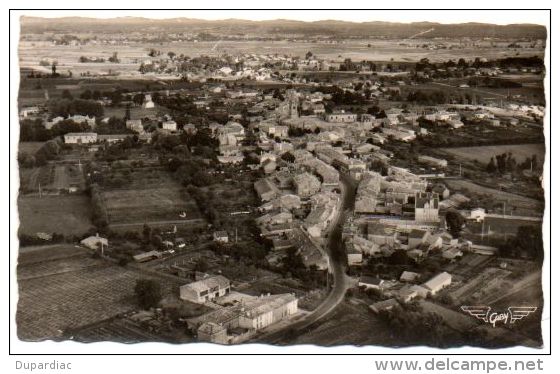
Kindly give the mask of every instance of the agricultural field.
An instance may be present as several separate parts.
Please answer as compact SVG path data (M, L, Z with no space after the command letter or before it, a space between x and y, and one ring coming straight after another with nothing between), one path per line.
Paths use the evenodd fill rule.
M387 324L379 319L363 304L356 305L348 301L343 301L334 311L329 317L311 327L304 332L298 332L298 336L293 339L287 338L279 344L317 344L327 346L334 346L343 344L360 346L369 345L378 345L393 346L395 342L393 334Z
M506 202L506 212L514 211L514 215L542 216L544 209L544 201L539 200L503 191L493 188L485 187L467 180L453 179L446 179L445 183L453 192L466 192L466 196L487 196L491 198L494 203L499 205L499 208L492 208L492 213L502 213L501 203Z
M100 259L92 259L88 251L76 247L71 250L63 245L59 248L50 246L42 250L24 251L19 255L18 278L19 299L16 317L19 338L28 341L36 341L58 338L66 329L73 329L112 317L136 309L133 290L136 280L144 277L158 279L152 275L145 276L136 271L118 266ZM166 279L162 284L165 295L175 294L180 284ZM66 254L53 259L51 255L59 250ZM41 260L45 255L50 261Z
M22 142L18 143L18 152L23 152L29 154L35 154L44 144L44 142Z
M20 221L19 233L30 235L34 235L38 232L55 233L66 235L82 235L94 227L91 222L91 209L88 196L82 195L43 195L43 197L27 195L20 195L18 199L18 206Z
M168 172L158 167L149 167L123 168L113 170L107 174L106 178L127 178L122 188L104 188L102 195L107 209L109 223L112 228L141 228L144 223L157 226L166 224L170 229L174 225L189 223L193 220L200 220L200 215L196 202L191 199L185 189L172 179Z
M464 147L442 148L442 150L458 158L471 161L476 160L484 164L488 163L491 157L501 154L511 152L518 163L524 162L527 157L531 158L535 153L541 165L536 165L533 167L542 167L545 155L545 144L517 144L515 145L502 145L484 146Z
M125 45L86 45L82 46L54 45L48 42L34 41L21 41L19 45L20 65L25 68L31 68L50 73L50 66L40 66L41 59L58 60L58 71L63 72L70 70L76 75L88 71L94 74L106 74L118 72L121 76L132 77L140 77L138 70L141 61L151 60L148 54L150 48L156 48L165 53L172 51L178 55L183 54L190 57L197 57L201 55L242 54L246 53L287 54L303 56L306 52L312 51L316 57L343 61L346 57L356 61L364 60L405 62L410 61L418 61L423 58L428 58L435 63L472 55L491 59L508 57L518 53L522 56L543 55L543 49L521 49L516 52L507 48L506 43L490 48L482 48L478 46L448 49L431 50L416 47L424 42L418 38L414 43L400 44L401 40L350 40L340 43L289 41L244 41L196 42L176 42L164 45L145 43L132 43ZM107 60L114 52L118 53L121 63L79 63L79 57L101 57Z

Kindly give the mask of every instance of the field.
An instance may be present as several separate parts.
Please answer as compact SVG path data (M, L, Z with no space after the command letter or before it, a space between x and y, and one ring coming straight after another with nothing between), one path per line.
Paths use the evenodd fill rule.
M294 339L287 338L280 344L314 344L327 346L348 345L355 345L359 346L370 345L377 345L392 346L396 344L392 333L386 323L376 318L374 314L363 304L356 305L347 301L343 301L334 311L331 316L306 330L298 332L298 336Z
M29 235L33 235L39 232L54 233L58 233L66 235L81 235L85 233L93 227L90 220L91 214L89 200L85 195L52 195L42 196L20 195L18 199L18 206L20 221L20 225L19 232Z
M515 209L514 215L540 216L544 210L544 202L526 197L492 188L482 186L467 180L451 179L447 179L445 182L452 191L467 191L467 197L470 194L483 195L487 195L493 198L496 204L500 204L505 201L507 205L506 208L507 212ZM502 209L498 209L493 213L501 213Z
M209 42L177 42L164 45L145 43L133 43L125 45L96 45L74 46L53 45L47 42L37 42L21 41L19 47L20 66L24 68L32 68L50 73L50 67L39 66L42 59L58 60L58 71L66 73L66 70L71 70L75 76L86 71L97 74L104 74L118 72L123 76L140 76L138 69L141 61L151 59L147 54L150 48L156 48L164 52L173 51L178 55L182 54L192 57L203 55L242 54L248 53L265 54L285 54L303 56L308 51L312 51L317 57L343 61L346 57L356 61L366 60L381 61L418 61L423 58L428 58L434 62L456 59L466 56L476 56L490 58L502 58L508 56L513 56L516 52L502 44L492 48L467 47L450 49L430 50L416 47L424 42L419 39L407 45L398 44L403 40L351 40L335 44L322 42L280 41L231 41ZM116 51L122 63L78 63L80 56L109 58ZM520 55L542 55L542 49L519 49Z
M165 171L156 167L133 168L119 171L120 172L129 173L129 181L124 188L104 189L103 194L103 199L106 205L110 226L114 228L140 227L145 223L152 225L167 225L170 230L173 225L178 225L201 218L196 203L191 199L183 188Z
M43 142L20 142L18 145L18 151L20 152L24 152L28 154L35 154L38 150L45 143Z
M545 155L545 144L517 144L515 145L501 145L470 147L442 148L442 150L458 158L469 160L477 160L482 163L487 164L491 157L501 154L511 152L518 163L525 161L527 157L531 158L535 153L540 163L543 162Z
M50 246L44 249L20 252L18 271L19 300L16 318L19 338L23 340L36 341L60 337L66 329L73 329L112 317L122 313L136 309L133 291L136 280L144 276L139 272L97 259L92 259L86 250L67 245L56 247ZM162 283L165 294L175 293L179 284L168 280Z

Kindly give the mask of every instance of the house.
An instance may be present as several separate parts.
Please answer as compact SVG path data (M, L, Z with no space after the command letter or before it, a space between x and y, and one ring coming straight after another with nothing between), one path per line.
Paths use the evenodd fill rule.
M411 301L418 296L418 291L417 291L412 287L408 285L406 285L398 291L398 296L399 300L405 303L407 303Z
M428 231L417 229L412 229L408 236L408 248L410 249L415 248L426 242L428 237L430 235Z
M376 277L366 276L361 276L358 282L358 286L360 287L364 287L367 289L381 289L383 286L384 282L385 281Z
M190 301L196 303L203 303L225 295L229 293L231 288L230 281L226 278L220 275L199 280L199 281L184 285L180 287L180 298L183 300Z
M270 160L270 159L262 163L262 168L265 174L269 174L273 173L276 170L277 166L276 162L274 160Z
M149 251L141 253L137 255L134 255L133 258L136 262L145 262L164 257L163 256L163 252L155 251L157 250L151 250L153 251Z
M162 129L170 131L177 131L177 124L175 121L171 120L167 120L162 123Z
M383 244L393 245L396 240L396 234L394 229L378 223L369 223L367 227L367 239L379 245L385 245Z
M108 247L108 239L100 237L99 235L94 235L96 236L91 236L84 239L80 242L83 245L91 249L95 250L104 247Z
M485 209L481 208L475 208L470 211L469 219L475 220L478 222L484 221L486 214Z
M420 274L414 272L408 271L403 271L402 275L401 273L400 281L407 282L412 282L419 278L420 276Z
M400 305L396 299L392 298L390 299L378 302L375 303L370 305L369 307L374 313L378 313L382 311L388 311Z
M267 178L258 180L254 183L254 187L259 197L263 201L269 201L273 199L278 196L280 192L274 184Z
M325 119L327 122L336 123L347 123L356 122L357 120L357 114L350 113L346 113L346 112L342 110L343 111L334 111L333 113L325 114Z
M442 252L442 257L446 259L452 260L463 255L463 253L460 248L456 247L452 247Z
M297 195L301 197L309 197L317 193L321 188L321 183L318 178L313 175L309 173L305 172L294 177L294 183Z
M297 304L297 298L291 294L285 294L281 295L265 296L258 299L251 301L245 303L247 307L240 316L239 322L239 326L244 328L258 330L266 327L293 314L297 313L298 309Z
M432 187L432 192L438 194L440 201L448 198L450 194L450 192L448 188L443 184L442 183L438 183Z
M197 337L199 341L215 343L220 344L227 344L228 342L227 329L223 326L213 322L205 322L197 329Z
M148 109L153 109L155 106L154 101L153 103L152 98L150 94L146 94L145 96L144 105L143 103L143 108Z
M229 239L227 231L217 231L213 233L213 241L215 242L224 243L228 243Z
M425 155L422 155L418 156L418 162L432 166L442 168L446 168L448 164L447 160L443 159L440 159L433 157Z
M446 272L442 272L429 280L422 285L425 289L426 288L431 295L434 295L440 291L444 288L450 285L452 281L452 275Z
M346 247L346 251L347 255L348 265L359 265L363 262L363 257L362 252L355 248L353 244L351 243L347 243Z
M68 133L64 135L64 140L66 144L82 144L93 143L97 142L97 133L93 133L89 132L90 133Z
M138 119L139 120L127 120L126 123L126 128L136 132L139 133L143 133L144 131L143 124L142 126L142 121Z

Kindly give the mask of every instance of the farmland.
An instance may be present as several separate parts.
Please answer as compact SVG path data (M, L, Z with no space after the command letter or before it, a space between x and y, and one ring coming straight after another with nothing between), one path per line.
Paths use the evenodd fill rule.
M109 223L113 228L124 227L136 228L140 227L145 223L152 225L158 225L158 223L169 226L177 224L188 223L192 220L200 220L200 215L195 202L191 200L184 188L172 179L168 172L158 167L147 166L132 168L120 168L108 173L107 178L127 176L126 188L105 188L103 192L103 199L106 205Z
M92 228L91 220L91 214L89 200L85 195L52 195L42 196L20 195L18 199L18 206L21 225L19 229L20 234L34 235L38 232L57 233L65 235L82 235Z
M490 158L500 154L511 152L518 163L523 162L527 157L531 158L535 153L540 163L544 160L545 152L545 144L518 144L514 145L500 145L467 147L445 148L442 150L458 158L471 161L472 160L476 160L482 163L487 163L490 159Z
M17 313L18 335L20 339L34 341L55 338L67 329L72 329L112 317L121 313L136 309L133 290L136 280L143 276L136 271L116 266L99 259L92 259L86 250L78 248L65 246L55 247L50 246L45 249L20 253L18 271L19 300ZM168 280L162 283L165 294L175 293L179 284ZM51 257L59 250L64 253L57 258Z
M505 44L491 48L468 47L434 50L418 48L416 44L422 44L422 40L416 40L414 44L404 45L398 43L402 40L369 40L355 40L338 43L290 41L269 41L265 42L253 41L189 42L175 42L165 48L164 52L170 51L192 57L203 55L254 53L303 55L308 51L312 51L317 57L341 61L348 57L354 60L393 61L417 61L423 58L428 58L434 62L460 58L466 55L494 58L503 58L514 54L513 50L507 48ZM121 76L140 77L138 70L141 61L149 59L148 52L150 48L159 46L148 43L132 43L124 45L97 45L71 46L54 45L48 42L37 42L21 41L19 47L20 63L22 67L48 72L50 67L40 66L39 62L43 59L57 60L59 64L59 71L72 70L74 74L85 72L104 74L119 72ZM107 60L114 52L118 53L121 63L78 63L79 57L101 57ZM542 54L542 49L520 49L519 54L530 56Z

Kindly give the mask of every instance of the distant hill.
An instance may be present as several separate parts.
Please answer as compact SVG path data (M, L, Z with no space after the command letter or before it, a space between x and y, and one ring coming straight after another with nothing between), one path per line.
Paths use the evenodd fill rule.
M547 33L545 26L532 24L520 24L500 25L481 23L444 24L428 22L401 23L379 22L365 22L359 23L343 21L327 20L308 22L280 19L276 20L256 21L235 19L215 20L217 21L186 18L177 18L160 20L135 17L124 17L108 19L85 18L77 17L51 18L21 17L22 34L47 32L68 33L91 32L95 33L140 32L144 31L176 33L188 31L193 33L200 32L235 35L240 34L267 36L285 35L310 36L322 35L338 37L407 38L427 30L434 29L421 38L456 38L465 37L478 38L489 37L503 39L533 38L546 39Z

